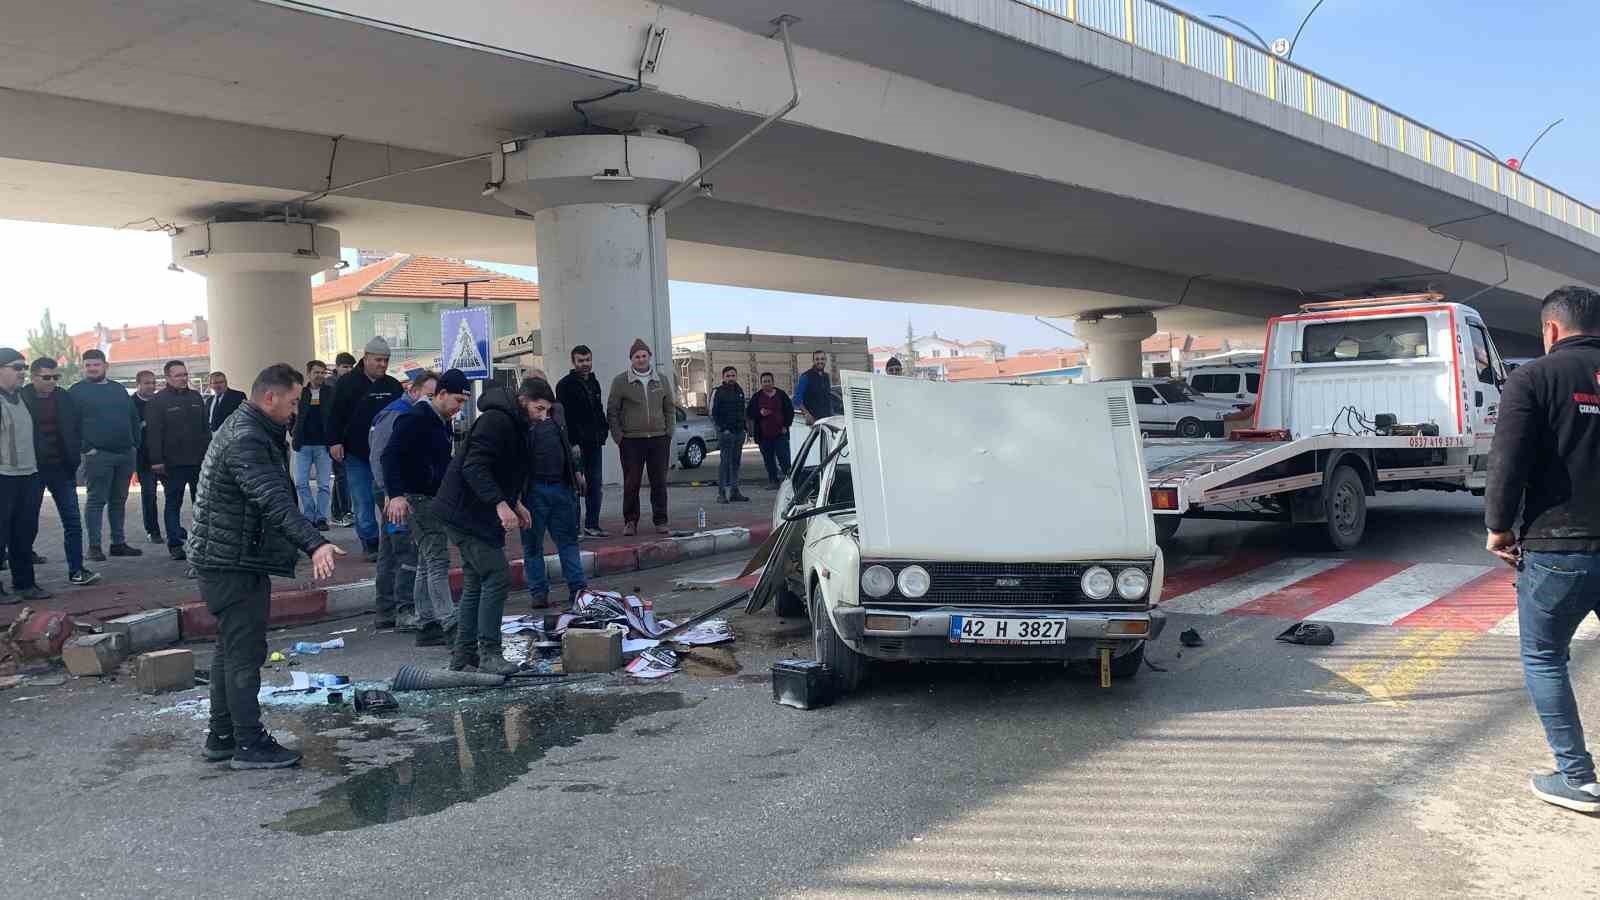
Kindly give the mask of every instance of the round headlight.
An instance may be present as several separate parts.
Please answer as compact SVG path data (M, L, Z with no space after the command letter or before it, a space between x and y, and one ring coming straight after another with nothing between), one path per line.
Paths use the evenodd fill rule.
M1091 600L1103 600L1110 596L1115 586L1115 581L1110 571L1103 566L1092 566L1083 573L1080 585L1083 594Z
M895 580L893 573L887 567L880 565L873 565L863 571L860 581L863 591L872 597L876 598L885 596L894 588Z
M927 571L922 566L912 565L900 571L897 582L901 594L908 598L915 599L926 595L931 586L931 579Z
M1116 588L1120 597L1127 600L1136 600L1144 596L1149 588L1149 578L1142 570L1135 568L1127 568L1118 573L1116 581Z

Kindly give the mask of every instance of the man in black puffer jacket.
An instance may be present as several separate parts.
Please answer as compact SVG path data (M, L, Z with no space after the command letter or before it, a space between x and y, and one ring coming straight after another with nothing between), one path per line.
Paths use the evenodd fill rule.
M502 657L500 621L510 584L510 567L505 555L506 532L531 527L531 516L521 500L530 476L529 417L548 415L551 402L529 400L536 379L527 379L514 399L502 386L485 387L478 404L479 413L468 436L465 448L452 459L436 497L435 510L460 552L464 575L458 615L457 638L449 668L459 670L474 668L497 674L508 674L517 668Z
M300 512L288 467L285 431L299 404L301 376L293 367L281 363L265 370L255 379L248 401L215 432L203 461L187 549L189 560L196 570L202 599L218 621L218 640L210 675L211 717L203 755L210 761L232 760L232 768L281 768L297 764L302 754L281 747L261 726L259 704L260 668L267 658L266 636L272 575L293 576L299 551L311 556L314 577L321 580L333 574L335 555L343 555Z

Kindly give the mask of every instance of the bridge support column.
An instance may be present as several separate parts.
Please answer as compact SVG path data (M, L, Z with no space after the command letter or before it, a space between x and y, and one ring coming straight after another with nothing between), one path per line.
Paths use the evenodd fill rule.
M637 337L651 345L658 368L669 381L675 383L663 213L650 214L653 202L700 168L700 152L680 139L658 134L604 134L551 137L529 140L505 157L504 176L493 196L534 219L540 291L540 321L545 370L555 380L568 371L571 348L582 343L593 350L595 374L608 392L611 379L628 365L628 348ZM607 482L617 478L616 453L608 453Z
M332 268L339 262L340 232L310 223L253 222L193 224L172 237L173 261L180 267L203 275L206 281L211 370L226 372L231 385L247 392L257 375L268 366L282 362L301 369L314 350L310 275Z
M1156 320L1151 313L1134 312L1109 314L1086 314L1077 319L1074 326L1074 335L1087 342L1091 377L1096 381L1119 378L1136 378L1142 375L1141 341L1157 333Z

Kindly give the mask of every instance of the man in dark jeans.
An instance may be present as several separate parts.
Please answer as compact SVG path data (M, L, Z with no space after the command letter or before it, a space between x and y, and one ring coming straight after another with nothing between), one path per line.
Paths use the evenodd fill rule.
M530 413L530 476L523 503L530 513L532 525L521 532L525 576L534 612L549 608L549 579L544 563L544 537L547 532L555 543L570 601L587 586L578 545L578 496L583 490L585 480L577 465L581 461L570 442L563 409L554 408L556 396L543 378L531 378L525 385L524 393L536 406ZM538 414L547 402L553 409Z
M518 668L503 657L500 628L505 601L510 585L510 567L505 555L505 534L532 525L531 517L521 499L529 476L528 418L548 415L550 402L529 400L531 379L525 382L515 398L502 386L485 387L478 403L479 413L466 440L465 448L452 459L436 496L435 509L460 553L464 573L456 641L449 668L456 671L474 669L495 674L509 674Z
M60 373L56 359L41 356L30 365L30 384L22 388L21 396L33 419L38 475L43 489L48 490L56 507L63 531L63 547L71 585L84 586L98 582L101 576L85 567L82 526L77 494L77 477L81 448L77 412L67 391L59 389Z
M141 506L143 522L150 544L162 544L160 511L158 501L158 490L159 478L150 468L145 448L145 429L142 425L140 446L136 458L136 476L141 489ZM133 399L140 422L145 422L144 414L148 403L159 390L155 373L149 370L142 370L136 374L136 390Z
M23 374L28 368L21 354L11 347L0 347L0 548L4 548L11 563L13 595L0 588L0 604L13 604L25 601L48 600L53 596L38 586L35 579L32 545L37 533L39 508L41 499L33 421L20 393Z
M593 371L592 349L582 344L571 350L572 370L557 383L556 390L557 400L564 410L569 436L582 455L582 469L585 482L583 535L604 539L610 534L601 528L599 518L603 494L603 451L609 432L601 386Z
M349 527L354 523L353 508L346 471L342 460L334 459L332 463L334 479L331 501L330 516L332 524L341 527ZM326 410L331 409L332 397L336 391L338 379L350 373L356 364L355 356L347 352L340 352L336 357L335 370L327 379L325 383L327 390ZM325 410L324 418L329 414Z
M739 490L739 472L746 435L745 431L748 412L746 398L735 367L727 366L721 372L722 382L713 393L711 405L711 417L718 432L719 459L719 484L718 503L749 501Z
M210 725L202 755L211 762L230 760L234 769L284 768L299 763L302 754L283 747L262 727L259 708L260 668L266 662L271 575L293 577L299 551L311 557L313 578L323 580L332 575L339 549L327 541L300 512L287 465L286 430L298 406L302 377L291 365L277 364L263 371L253 382L248 402L231 415L215 434L203 461L188 553L197 572L201 597L218 621L218 636L210 676Z
M102 518L108 524L111 538L110 555L120 557L142 557L143 551L127 545L125 533L125 505L135 467L142 426L137 410L125 389L107 377L108 364L104 352L93 348L80 355L85 378L68 390L79 415L79 432L82 438L87 495L85 513L89 561L106 561L106 553L102 548Z
M205 399L191 387L186 363L175 359L167 362L163 368L167 386L152 399L146 408L147 453L153 471L162 478L165 497L164 519L169 553L173 560L186 560L184 543L189 533L182 527L181 516L185 490L197 497L200 468L210 444L212 431L209 427Z
M1581 621L1600 610L1600 480L1595 469L1600 456L1600 293L1570 285L1552 292L1542 303L1541 325L1546 355L1515 370L1504 385L1489 463L1485 505L1487 549L1517 569L1517 600L1521 658L1526 685L1559 771L1531 777L1534 795L1550 803L1586 813L1600 812L1600 791L1593 759L1586 746L1568 669L1569 645ZM1513 532L1521 509L1521 535Z
M776 388L773 373L767 372L760 375L761 388L751 399L748 410L752 433L756 436L767 474L769 489L776 489L790 468L790 430L795 414L794 406L787 394Z

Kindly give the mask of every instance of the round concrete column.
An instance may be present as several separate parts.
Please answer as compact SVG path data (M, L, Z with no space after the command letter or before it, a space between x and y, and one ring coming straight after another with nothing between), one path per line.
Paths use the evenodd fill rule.
M275 363L287 363L299 370L314 349L310 275L333 267L339 261L340 235L336 230L307 223L231 222L188 226L172 239L174 263L206 278L211 370L226 372L231 386L246 391L260 371Z
M1118 313L1113 315L1088 314L1077 319L1074 325L1074 335L1087 342L1092 381L1119 378L1136 378L1142 375L1141 341L1157 333L1155 316L1148 313Z
M506 157L504 178L495 198L534 217L540 300L540 323L545 370L554 381L570 370L570 350L581 343L593 351L595 373L608 397L611 379L628 366L628 348L637 337L651 345L657 367L670 385L675 384L663 214L649 215L650 206L667 191L700 169L699 151L677 138L650 135L580 135L534 139ZM614 444L606 455L605 482L620 481L620 461Z
M568 371L571 348L582 343L593 349L596 375L608 390L610 379L627 367L628 348L636 337L650 344L662 374L673 379L670 310L667 285L664 215L649 216L650 204L700 168L699 151L678 138L650 135L580 135L533 139L506 157L504 178L495 198L534 217L540 296L540 325L546 371L555 380Z

